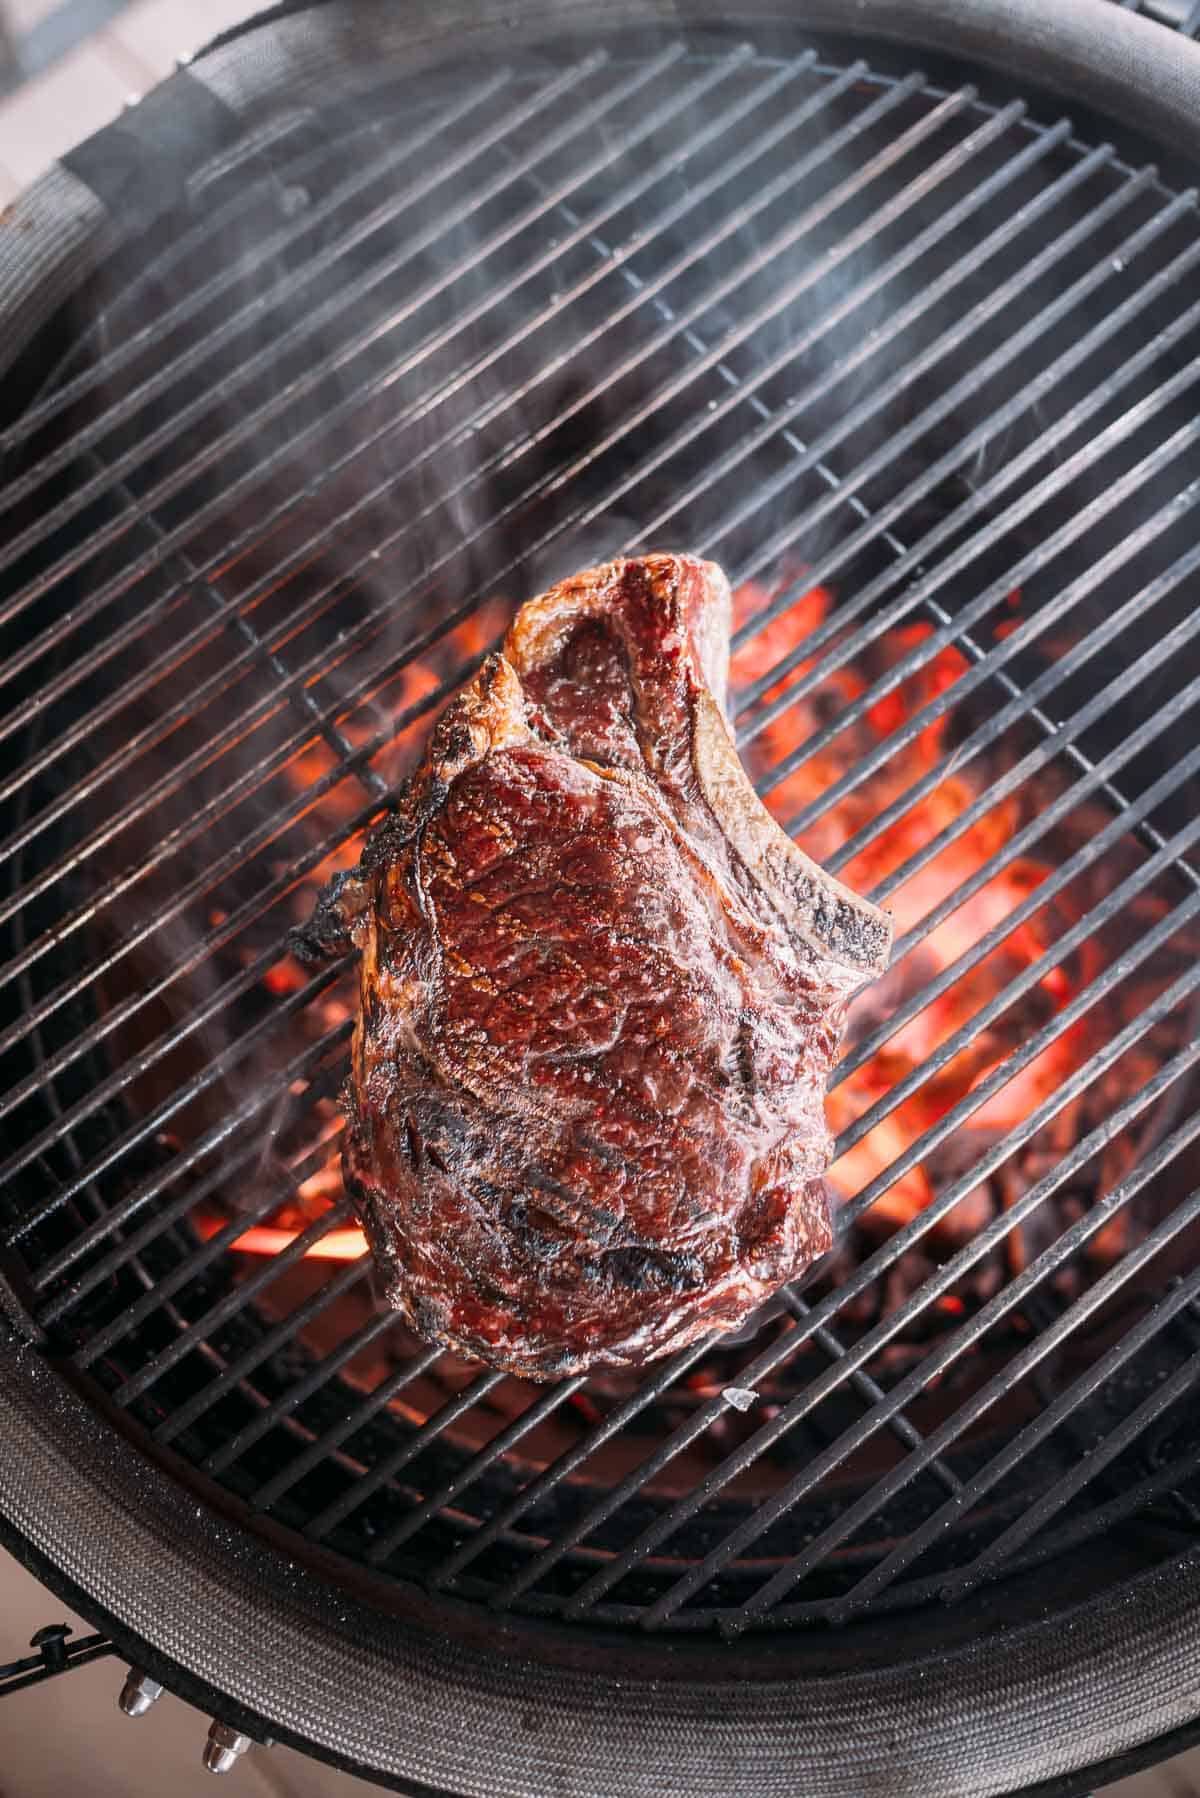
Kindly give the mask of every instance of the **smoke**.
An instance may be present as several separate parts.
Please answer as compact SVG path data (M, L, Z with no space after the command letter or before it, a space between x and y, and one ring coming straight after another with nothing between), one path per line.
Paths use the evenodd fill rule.
M1082 514L1193 409L1191 388L1153 410L1161 357L1118 386L1129 342L1171 327L1179 306L1169 281L1121 333L1102 328L1182 251L1187 210L1165 221L1163 197L1053 132L955 97L707 40L693 54L667 45L597 58L589 48L395 81L346 109L299 115L215 169L150 241L115 257L89 295L84 392L30 444L30 462L58 458L26 518L53 493L71 501L51 546L22 555L15 572L48 581L37 630L63 620L63 642L31 662L31 686L62 678L37 805L57 808L22 867L42 870L80 958L113 962L89 1003L129 1009L131 1034L116 1040L151 1063L136 1103L165 1106L218 1059L224 1071L170 1120L200 1134L259 1087L268 1095L252 1127L277 1141L322 1063L305 1018L333 1030L346 985L301 1006L254 974L310 900L321 856L392 792L418 752L436 707L526 596L617 550L680 548L719 558L735 582L804 564L842 596L886 604L1057 467L1070 477L935 591L952 614L1067 518ZM1155 481L1025 583L1027 612L1055 606L1066 582L1162 503ZM1142 401L1147 418L1092 463L1080 451ZM1192 338L1178 331L1164 351L1167 372L1184 368ZM1081 603L1078 628L1113 603L1103 583ZM1100 377L1114 381L1111 396L1070 425ZM1096 349L1056 369L1092 332Z

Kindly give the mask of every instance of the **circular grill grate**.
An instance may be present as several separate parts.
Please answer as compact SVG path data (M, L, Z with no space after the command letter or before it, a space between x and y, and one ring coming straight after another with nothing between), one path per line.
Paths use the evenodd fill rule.
M772 1627L951 1597L1157 1505L1167 1548L1194 1523L1195 1434L1182 1405L1200 1364L1191 1150L1198 1042L1195 540L1200 235L1193 199L1024 108L805 54L769 54L713 36L428 76L293 118L215 161L181 207L51 326L55 373L5 433L3 817L5 1266L56 1355L142 1439L258 1515L373 1572L519 1610L672 1629ZM970 774L951 818L932 811L874 883L887 902L1012 801L1014 829L899 936L911 965L966 900L1050 840L1047 879L862 1028L838 1076L880 1070L874 1107L839 1136L843 1159L1060 969L1054 1005L852 1192L840 1261L743 1343L702 1346L635 1379L533 1388L424 1349L373 1304L369 1268L306 1257L350 1221L335 1184L334 1102L350 1027L344 966L301 982L283 951L322 874L386 802L437 708L521 599L576 565L653 543L714 555L751 594L741 633L740 737L763 790L806 843L857 794L860 822L824 860L848 871L923 801ZM908 1074L896 1075L888 1044L1047 906L1087 888L1027 961ZM1080 1043L1069 1069L982 1141L970 1121L1067 1039ZM937 1164L931 1204L886 1235L869 1233L907 1177ZM272 1260L233 1246L291 1205L298 1235ZM1021 1164L1005 1207L947 1235L985 1181ZM867 719L876 737L814 791L796 783ZM882 784L916 742L934 743L916 786ZM1088 1247L1133 1220L1103 1266Z

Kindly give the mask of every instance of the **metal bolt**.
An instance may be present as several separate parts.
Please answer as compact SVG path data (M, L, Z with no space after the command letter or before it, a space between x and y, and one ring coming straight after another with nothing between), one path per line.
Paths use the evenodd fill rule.
M203 1764L207 1770L215 1774L223 1774L229 1772L252 1745L252 1738L226 1724L214 1720L211 1725L203 1753Z
M144 1715L161 1696L163 1691L163 1686L140 1669L131 1666L119 1696L118 1702L120 1710L127 1716L134 1718Z

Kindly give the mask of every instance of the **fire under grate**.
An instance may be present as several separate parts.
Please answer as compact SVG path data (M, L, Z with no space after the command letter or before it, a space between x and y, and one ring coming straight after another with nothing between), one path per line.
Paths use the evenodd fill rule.
M384 87L345 114L299 115L208 168L186 215L104 268L86 304L53 326L54 373L5 429L0 551L5 702L0 730L4 1266L62 1369L143 1445L235 1511L362 1569L498 1608L649 1629L746 1631L950 1600L1138 1515L1171 1548L1197 1528L1197 1429L1185 1402L1200 1371L1199 1193L1187 1184L1200 1124L1200 817L1197 810L1200 312L1196 199L1017 102L707 37ZM842 1238L832 1260L745 1331L643 1371L537 1388L428 1349L379 1307L338 1177L337 1102L353 1015L350 968L301 973L286 937L389 799L444 699L494 642L516 603L578 565L654 545L715 556L739 589L735 722L759 791L806 848L898 915L894 971L862 999L831 1093Z

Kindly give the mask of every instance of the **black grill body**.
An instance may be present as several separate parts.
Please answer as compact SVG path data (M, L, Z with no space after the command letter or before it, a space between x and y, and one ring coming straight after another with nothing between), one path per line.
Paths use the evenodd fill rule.
M1200 1712L1196 1620L1199 1110L1196 507L1198 52L1123 8L927 4L777 18L638 6L610 16L314 7L215 46L20 202L0 252L6 378L2 501L3 1174L7 1540L141 1665L253 1733L279 1735L413 1791L989 1792L1097 1782L1096 1763L1185 1740ZM385 808L431 718L523 597L601 555L656 546L696 549L760 592L740 632L739 739L768 799L911 684L953 666L788 816L802 841L854 794L866 810L828 858L838 872L954 778L963 803L881 872L873 896L887 903L1005 804L1012 829L900 934L900 964L1024 853L1042 859L1046 882L863 1023L837 1079L877 1063L899 1031L1039 916L1039 949L841 1134L846 1155L1045 984L1055 999L843 1206L840 1257L734 1343L703 1345L628 1382L529 1387L425 1349L376 1306L366 1263L306 1259L352 1221L337 1187L336 1094L345 1066L352 970L296 978L284 945L330 856ZM1080 1046L1047 1090L983 1138L973 1120L1072 1034ZM313 1189L335 1200L271 1260L234 1246ZM881 1239L871 1222L900 1180L934 1168L933 1204ZM937 754L887 806L872 802L899 757L936 730ZM832 606L791 640L777 636L820 586ZM1106 1263L1088 1257L1107 1227L1125 1231ZM991 1206L945 1237L986 1183Z

